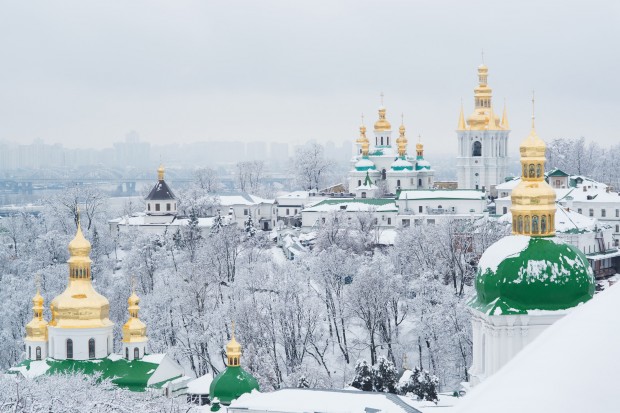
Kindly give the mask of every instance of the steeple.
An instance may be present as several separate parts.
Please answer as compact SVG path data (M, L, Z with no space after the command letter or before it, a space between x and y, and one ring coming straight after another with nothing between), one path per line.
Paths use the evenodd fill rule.
M536 236L555 236L555 229L556 195L554 189L544 180L546 143L536 134L534 119L534 96L532 102L532 128L527 138L520 144L521 164L522 173L521 181L511 194L512 204L511 210L513 225L513 234Z
M398 149L398 154L399 156L404 158L406 154L408 141L405 135L404 117L405 116L401 115L401 124L399 128L399 136L396 141Z
M226 346L227 362L228 367L236 367L240 366L240 358L242 354L241 349L241 345L236 341L235 336L235 326L233 320L232 324L232 328L231 339Z
M507 112L507 108L505 102L503 112L501 123L502 128L506 130L510 129Z
M461 101L461 106L458 124L457 130L465 130L466 128L465 119L464 121L464 116L463 105Z

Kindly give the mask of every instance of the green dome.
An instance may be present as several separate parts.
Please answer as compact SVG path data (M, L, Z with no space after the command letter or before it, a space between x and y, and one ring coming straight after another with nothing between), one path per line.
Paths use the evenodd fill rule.
M585 255L575 247L564 243L554 237L548 238L532 237L519 235L505 237L499 240L485 251L480 260L475 281L477 296L470 302L470 306L488 315L527 314L529 310L561 310L571 308L592 298L595 287L593 272Z
M257 380L249 373L239 366L229 366L222 372L217 375L212 382L210 388L210 399L213 400L216 396L223 405L228 405L243 394L249 393L253 390L259 390L259 386Z

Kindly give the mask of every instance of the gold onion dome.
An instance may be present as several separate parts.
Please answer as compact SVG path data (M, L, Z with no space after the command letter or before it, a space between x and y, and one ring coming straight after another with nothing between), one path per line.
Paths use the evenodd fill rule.
M384 107L380 107L378 111L379 115L379 119L375 122L374 126L374 130L377 131L390 131L391 129L391 125L389 121L387 121L386 116L386 108Z
M122 329L123 333L123 337L122 342L141 342L147 340L146 333L146 324L139 319L139 304L140 300L134 290L128 299L128 309L130 317L128 321L124 324Z
M81 223L78 221L78 229L76 235L73 240L69 243L68 248L71 258L78 257L89 257L91 250L91 245L89 241L84 237L81 227Z
M68 261L69 267L69 281L65 291L53 299L50 305L53 318L48 325L60 328L97 328L110 326L114 325L109 319L109 301L103 296L96 292L91 283L91 261L89 257L91 245L82 233L81 225L78 220L78 228L74 238L69 244L70 257Z
M164 166L160 164L160 165L157 171L158 173L158 179L159 181L163 181L164 180L165 172Z

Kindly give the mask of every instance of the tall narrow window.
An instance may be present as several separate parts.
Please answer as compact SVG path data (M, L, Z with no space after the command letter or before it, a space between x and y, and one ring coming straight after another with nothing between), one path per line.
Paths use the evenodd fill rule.
M541 218L541 233L544 234L547 232L547 222L546 217L544 214Z
M32 359L31 354L31 346L28 346L28 359Z
M94 338L90 338L88 343L89 353L89 359L94 359L95 357L95 340Z
M535 177L534 173L535 175L535 169L534 164L530 164L529 167L529 176L530 178L534 178Z
M42 356L41 355L41 348L42 347L38 346L36 348L36 360L41 360Z
M537 178L541 177L542 171L541 164L537 164L536 169L536 176Z
M522 216L518 216L518 231L519 233L523 233L523 218Z
M527 234L530 233L530 219L529 215L526 215L525 218L525 231L523 231Z
M134 349L134 359L139 359L140 357L139 353L139 349L137 347L135 348Z
M66 342L66 358L69 359L73 359L73 343L71 339L67 339Z
M125 357L127 361L129 358L129 351L127 346L125 349Z
M481 142L477 141L476 140L473 144L472 151L472 156L477 157L481 156L481 151L482 147Z
M158 203L156 204L155 205L155 211L160 211L160 204Z
M539 220L538 216L533 216L532 219L532 233L534 234L538 234L539 232Z
M171 211L171 204L169 203L166 204L166 209L167 211Z

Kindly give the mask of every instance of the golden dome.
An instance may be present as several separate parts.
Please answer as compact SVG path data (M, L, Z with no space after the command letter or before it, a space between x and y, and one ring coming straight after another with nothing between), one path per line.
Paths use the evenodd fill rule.
M53 299L50 305L52 319L48 325L60 328L94 328L105 327L113 325L109 318L109 302L105 297L96 292L91 282L91 261L88 255L91 249L91 245L85 238L82 232L79 221L76 235L69 245L70 257L68 261L69 265L69 282L65 291Z
M521 157L532 158L545 158L546 154L546 145L544 141L538 137L534 128L533 127L528 136L520 145L520 151Z
M368 140L366 136L366 129L365 125L362 124L359 129L360 131L360 135L358 139L355 141L358 143L363 143L363 142Z
M77 232L74 238L69 244L68 249L71 257L88 257L91 251L91 245L89 241L85 238L82 231L80 222L78 220L78 227Z
M386 120L386 111L385 107L381 107L378 112L379 114L379 119L375 122L374 126L374 130L377 131L389 131L391 130L391 126L390 122Z
M405 129L406 131L404 124L400 124L402 125L399 128L399 136L396 140L398 152L399 156L403 157L406 155L407 145L408 141L405 135Z
M488 67L484 64L482 64L478 66L478 72L481 73L487 73L488 71Z
M423 149L423 144L420 142L419 141L416 145L416 150L418 151L422 151Z
M134 291L128 299L129 320L124 324L122 329L123 333L123 337L122 342L142 342L147 341L146 330L146 324L140 320L138 316L139 308L138 304L140 300Z
M38 289L35 295L32 300L33 304L33 309L40 307L42 308L44 303L44 300L40 293Z

